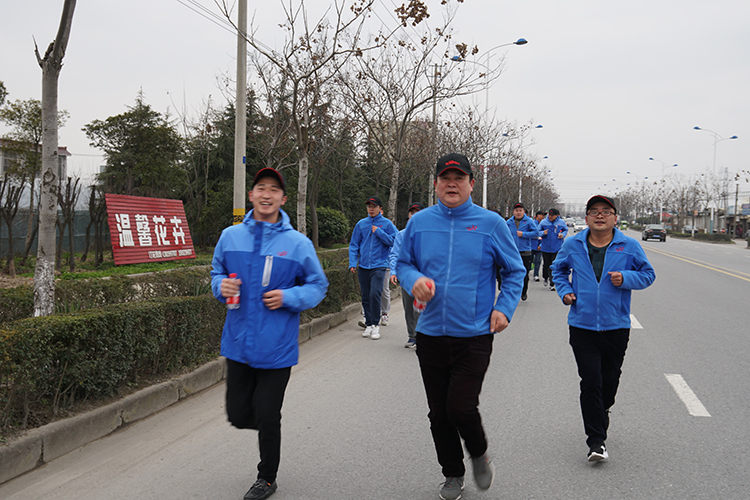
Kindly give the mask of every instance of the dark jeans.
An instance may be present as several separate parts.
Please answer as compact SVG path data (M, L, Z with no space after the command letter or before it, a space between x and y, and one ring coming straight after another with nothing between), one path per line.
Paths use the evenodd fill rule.
M381 317L381 299L383 291L385 273L388 268L382 268L366 269L359 267L357 271L361 292L362 301L365 317L365 324L368 326L378 325Z
M605 442L607 438L608 417L607 412L614 404L621 374L621 370L629 339L629 329L622 329L598 332L570 326L570 342L576 361L580 378L580 400L585 432L588 437L586 442L589 446Z
M402 302L404 310L408 336L409 339L416 339L416 332L415 330L419 314L414 308L414 297L412 296L402 287L401 290Z
M266 370L252 368L246 364L227 359L226 398L226 408L229 422L234 426L241 429L258 429L260 460L258 467L258 477L270 483L275 482L280 460L281 436L281 411L286 387L290 377L291 367L287 368Z
M533 271L534 269L533 275L535 278L539 276L539 270L541 266L542 258L542 254L541 250L532 250L532 255Z
M521 254L521 256L526 272L524 276L522 295L526 295L527 294L529 278L529 271L531 270L532 260L532 256L530 252L527 255Z
M490 334L467 338L429 336L417 332L417 355L428 402L432 436L443 475L447 477L461 477L465 475L464 456L461 441L462 438L471 457L479 457L487 451L487 442L478 408L480 394L485 374L489 365L494 335Z
M544 260L543 269L543 280L549 280L550 287L554 285L550 268L555 259L557 255L557 252L552 253L550 252L543 252L543 262Z

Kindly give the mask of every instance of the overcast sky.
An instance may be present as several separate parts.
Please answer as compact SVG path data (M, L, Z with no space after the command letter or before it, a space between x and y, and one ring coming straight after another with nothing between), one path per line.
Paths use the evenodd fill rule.
M711 133L692 130L695 125L713 131L724 138L736 135L740 138L717 143L716 171L750 171L750 2L737 0L632 0L628 2L607 2L599 0L529 0L512 2L467 0L457 8L454 39L486 49L524 37L529 44L498 49L494 54L506 56L506 70L490 89L489 104L501 119L544 125L532 133L536 143L527 150L543 158L565 203L575 207L595 193L616 194L638 179L626 172L656 180L662 176L662 164L648 159L653 157L677 168L665 170L691 177L713 168L715 138ZM219 105L226 103L219 80L235 71L236 36L185 6L197 3L218 14L213 0L108 0L78 2L60 81L59 107L71 113L66 126L60 130L60 141L73 155L70 165L86 174L103 162L80 129L89 122L124 112L142 88L148 103L159 112L181 110L195 114L210 96ZM2 0L0 39L0 76L12 100L41 99L41 73L33 52L35 37L42 54L57 32L63 0ZM249 10L270 46L283 40L276 26L284 20L277 0L249 3ZM312 10L328 7L329 1L307 0ZM394 10L396 0L379 0L380 9ZM439 0L427 0L434 16L440 16ZM750 183L739 186L744 199L750 196ZM476 98L483 104L484 92Z

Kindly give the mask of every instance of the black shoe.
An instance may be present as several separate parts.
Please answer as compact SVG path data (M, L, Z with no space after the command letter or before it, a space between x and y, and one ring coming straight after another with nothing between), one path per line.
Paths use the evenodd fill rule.
M556 291L556 289L554 285L551 285L550 287L550 291Z
M608 458L608 454L604 443L600 443L591 446L587 457L589 462L593 462L600 461L604 460Z
M527 294L523 293L525 294L522 294L521 299L522 301L526 301L527 299Z
M277 490L277 484L275 480L272 484L259 478L248 491L244 496L244 500L264 500L271 496Z

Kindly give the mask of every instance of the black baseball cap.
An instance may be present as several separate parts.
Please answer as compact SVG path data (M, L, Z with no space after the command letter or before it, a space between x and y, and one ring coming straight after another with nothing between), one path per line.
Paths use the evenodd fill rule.
M377 196L371 196L366 200L365 204L374 204L374 205L382 207L382 203L381 199Z
M550 214L548 215L558 215L559 217L560 213L559 210L555 208L551 208L548 213Z
M518 202L520 203L516 203L513 207L513 209L519 208L523 208L525 211L525 207L522 203Z
M616 214L617 212L616 206L613 201L609 198L605 196L601 195L595 195L588 200L586 207L586 212L590 211L591 206L598 202L602 202L608 205L613 209Z
M415 202L410 205L407 211L410 212L414 210L419 211L425 208L423 204L418 202Z
M265 167L260 170L255 174L253 184L253 188L258 182L260 178L267 177L271 177L277 179L283 191L285 192L285 181L282 174L278 171L270 167Z
M451 153L438 158L436 166L436 177L438 177L447 170L452 169L456 169L472 177L473 177L473 173L472 168L466 156L456 153Z

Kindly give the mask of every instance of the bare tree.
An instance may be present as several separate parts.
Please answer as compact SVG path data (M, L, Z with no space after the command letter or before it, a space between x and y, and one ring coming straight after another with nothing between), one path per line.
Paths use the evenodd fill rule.
M6 223L8 230L7 272L11 277L15 277L13 234L13 222L19 207L20 199L25 187L25 177L21 177L20 180L14 178L7 171L0 182L0 215Z
M256 37L257 27L253 25L245 38L250 46L259 54L281 70L288 80L291 93L290 115L295 136L298 156L297 229L304 234L306 230L306 211L309 165L310 139L309 130L311 109L321 104L319 86L332 78L353 54L361 54L371 47L360 47L361 34L366 21L370 16L375 0L335 0L327 12L316 23L310 23L304 0L295 5L291 0L288 5L282 3L286 19L280 26L286 33L286 38L281 50L273 50ZM237 29L236 24L232 21L231 8L226 0L214 0L222 14ZM392 33L381 33L374 43L374 47L382 44ZM410 12L405 14L408 19L412 16ZM419 4L419 0L411 0Z
M87 257L90 246L90 238L91 228L94 227L94 263L97 268L103 261L103 254L104 244L103 240L104 232L104 226L107 217L106 208L106 202L102 188L96 185L89 186L89 213L90 219L86 229L85 247L81 257L81 262L85 262Z
M56 238L55 229L58 195L57 169L59 164L58 151L58 80L71 29L76 0L64 0L63 10L61 20L55 40L50 45L42 58L35 43L35 54L43 74L42 91L42 115L43 137L40 201L39 232L34 283L34 316L45 316L54 313L54 292L55 246Z
M58 221L59 233L59 238L57 247L56 270L59 271L62 266L62 252L65 230L68 229L69 245L69 269L72 273L75 269L74 242L74 230L75 206L77 202L81 191L80 178L67 177L67 181L64 188L59 188L59 198L58 202L62 213L62 219Z

